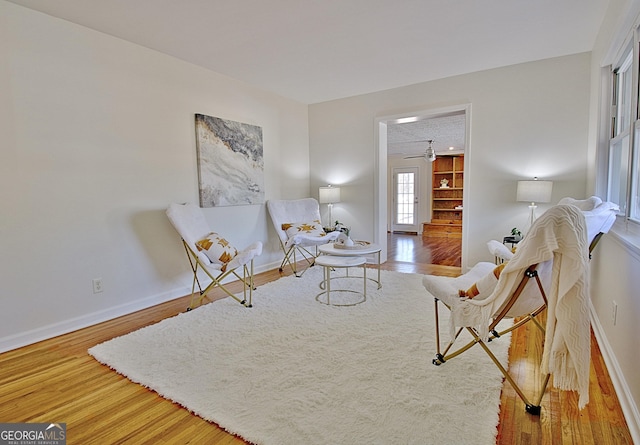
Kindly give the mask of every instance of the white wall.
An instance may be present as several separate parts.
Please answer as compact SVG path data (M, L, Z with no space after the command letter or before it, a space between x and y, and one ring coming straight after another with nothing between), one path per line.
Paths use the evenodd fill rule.
M266 199L309 197L308 117L306 105L289 101L160 53L0 0L0 195L3 208L0 218L0 351L5 350L189 293L189 268L179 239L163 213L169 202L198 202L194 114L201 113L261 126L263 131ZM264 205L213 208L206 212L213 226L241 248L258 239L266 244L264 254L255 261L257 270L276 267L282 257ZM92 294L92 278L103 278L104 293Z
M374 193L377 133L376 118L423 110L470 106L470 124L469 145L465 159L469 166L465 171L465 219L463 246L463 266L472 265L481 260L492 260L485 243L491 239L502 239L514 226L523 227L528 221L527 204L515 202L517 180L537 176L554 181L553 202L565 196L584 196L586 182L590 54L579 54L486 71L313 105L309 107L311 178L312 189L330 177L346 191L339 207L334 208L334 215L352 225L365 238L374 239ZM549 206L541 205L539 213Z
M638 372L638 362L640 330L640 274L640 237L636 231L619 220L610 233L603 237L596 249L591 265L592 324L623 409L635 443L640 443L640 378ZM607 120L599 119L608 100L606 96L610 87L606 73L611 69L606 67L615 61L616 54L622 47L623 43L640 19L640 1L617 0L610 3L608 13L604 20L592 53L589 149L589 178L587 194L598 193L606 199L606 167L608 139ZM613 302L617 305L615 323L613 317Z

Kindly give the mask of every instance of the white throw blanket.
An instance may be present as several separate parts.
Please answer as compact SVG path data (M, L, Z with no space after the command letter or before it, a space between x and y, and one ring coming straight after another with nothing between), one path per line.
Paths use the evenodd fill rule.
M588 253L587 230L584 217L577 207L569 205L558 205L551 208L535 221L529 232L520 244L514 256L503 270L494 292L484 300L469 299L455 302L451 307L455 326L475 326L482 337L486 338L488 326L492 318L516 289L524 273L529 266L552 261L550 288L546 290L548 300L545 342L541 367L543 373L552 373L554 386L563 390L576 390L579 395L579 409L583 408L588 402L590 355L590 327L588 281ZM514 317L526 314L522 312L515 313L511 310L509 316Z

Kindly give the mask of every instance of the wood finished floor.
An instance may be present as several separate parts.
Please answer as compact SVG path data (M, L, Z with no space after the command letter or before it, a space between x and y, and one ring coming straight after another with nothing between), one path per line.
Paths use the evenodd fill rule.
M188 303L188 297L184 297L139 312L19 349L0 354L0 422L67 422L68 444L244 444L242 440L205 421L139 385L132 383L91 358L86 351L91 346L182 312ZM497 444L632 444L631 438L597 344L592 338L592 353L590 402L585 410L577 412L575 394L550 389L543 398L541 417L526 414L520 400L506 382L502 392ZM402 272L457 276L460 267L446 265L446 254L439 259L444 265L434 265L423 261L432 261L435 256L419 236L389 235L389 259L382 268ZM536 386L536 357L540 354L541 342L536 333L525 328L514 331L510 353L510 368L526 392ZM281 277L276 270L260 274L256 279L257 286ZM444 438L425 438L443 444L451 443ZM441 366L455 366L454 360ZM452 429L456 422L465 419L452 419Z

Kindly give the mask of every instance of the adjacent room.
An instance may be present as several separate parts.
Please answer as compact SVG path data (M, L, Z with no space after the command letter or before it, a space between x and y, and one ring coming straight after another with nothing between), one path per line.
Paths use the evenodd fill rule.
M640 0L570 0L562 2L363 0L188 1L0 0L0 194L5 205L0 221L0 299L0 424L48 424L65 431L69 443L505 443L640 443L640 379L636 370L640 332L640 98L639 88ZM530 249L534 232L561 208L564 226L580 233L590 230L583 203L610 203L615 216L576 276L584 306L575 312L586 324L590 369L588 397L554 372L538 404L525 402L498 368L507 367L526 395L538 391L550 360L543 347L572 342L552 331L536 332L535 321L486 343L482 328L475 346L449 362L435 343L449 340L458 300L433 325L435 286L457 282L462 300L478 264L508 269ZM225 245L213 275L194 269L217 244ZM278 219L273 216L289 202L312 204ZM320 238L306 245L293 240L293 228ZM203 232L190 239L193 222ZM474 419L457 428L457 418ZM562 317L553 300L547 306Z

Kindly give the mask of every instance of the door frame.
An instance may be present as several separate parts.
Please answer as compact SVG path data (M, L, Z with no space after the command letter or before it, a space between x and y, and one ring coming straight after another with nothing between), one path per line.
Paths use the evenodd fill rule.
M405 119L410 117L431 118L444 114L463 111L465 115L465 147L464 184L463 201L468 209L471 174L469 167L471 155L470 133L471 111L471 103L465 103L442 108L427 109L420 111L409 111L399 114L381 116L375 118L374 133L375 142L374 147L374 209L373 221L374 237L383 248L381 252L381 262L386 261L387 255L386 243L388 228L388 184L387 135L387 125L395 122L399 119ZM468 269L466 262L468 248L467 235L467 228L469 217L469 212L465 211L462 218L462 254L461 263L463 271Z

